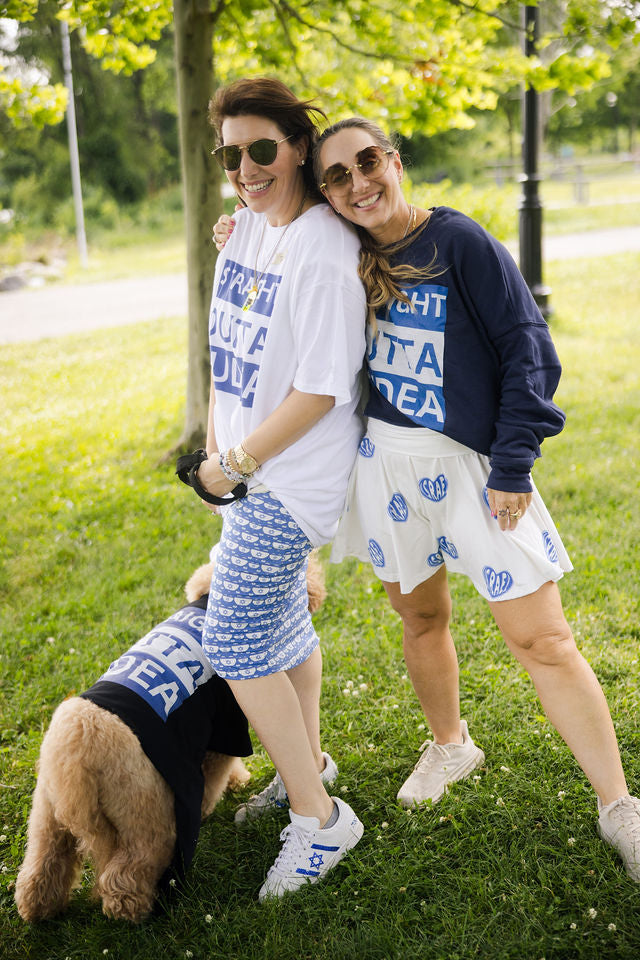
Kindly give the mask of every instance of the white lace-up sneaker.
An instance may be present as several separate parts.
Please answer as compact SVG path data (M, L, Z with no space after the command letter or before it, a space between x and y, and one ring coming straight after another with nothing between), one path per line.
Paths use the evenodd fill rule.
M317 818L300 816L289 810L291 823L281 832L280 839L284 841L281 851L269 871L259 893L259 901L269 897L279 897L309 883L316 883L328 873L360 839L363 833L363 825L349 805L339 798L333 797L333 802L338 806L338 818L333 826L321 829Z
M462 744L451 743L443 745L428 740L420 749L426 748L414 768L412 773L399 790L397 797L403 807L412 807L431 799L432 803L437 802L447 790L449 784L464 778L484 762L485 756L482 750L476 746L469 734L466 721L461 721Z
M640 882L640 799L630 796L624 796L600 810L598 826L598 831L602 839L616 849L624 864L627 873L635 882Z
M236 811L234 819L236 823L242 823L249 819L253 819L275 811L287 809L289 805L288 798L284 784L278 772L270 783L258 794L251 796L247 802L240 805ZM326 785L332 784L338 776L338 767L328 753L323 753L325 767L320 773L321 780Z

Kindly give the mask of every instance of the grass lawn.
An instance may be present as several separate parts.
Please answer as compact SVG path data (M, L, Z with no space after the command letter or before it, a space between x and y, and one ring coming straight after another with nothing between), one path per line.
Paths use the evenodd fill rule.
M268 820L237 829L232 821L237 798L226 798L203 827L187 891L168 913L135 929L106 919L89 899L89 875L65 916L30 929L18 919L11 892L23 853L36 759L43 732L58 701L89 686L121 651L182 603L182 583L206 557L220 525L158 460L180 433L185 379L185 323L170 320L3 348L0 436L2 511L0 526L0 904L0 960L178 960L191 956L196 960L437 960L562 960L640 957L640 888L627 878L614 855L596 836L594 795L563 743L545 719L528 678L507 653L485 607L466 581L453 578L454 628L460 658L463 713L488 759L476 778L455 786L435 808L407 814L394 799L427 734L402 661L399 625L369 567L355 562L327 568L330 596L315 619L326 661L322 709L324 744L340 765L336 790L352 803L366 825L362 842L323 884L274 904L258 905L255 894L279 847L278 834L286 820ZM546 271L555 310L552 331L566 371L556 399L569 415L565 433L547 442L534 474L577 568L561 584L567 613L579 642L603 683L614 715L631 790L640 794L639 597L638 447L640 408L638 309L640 254L565 262ZM259 746L250 762L252 791L263 788L273 772Z

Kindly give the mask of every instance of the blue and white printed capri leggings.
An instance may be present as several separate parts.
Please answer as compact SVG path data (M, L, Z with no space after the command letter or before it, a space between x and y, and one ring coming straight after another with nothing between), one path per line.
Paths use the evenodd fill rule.
M573 567L553 522L535 486L530 506L513 531L501 531L490 511L486 485L490 470L488 458L441 434L425 429L399 427L371 419L360 446L350 481L347 503L334 543L332 558L336 563L350 554L371 562L379 579L400 584L401 593L409 593L445 566L449 572L466 574L483 597L490 601L512 600L531 594L545 583L558 580Z
M306 573L308 557L312 547L308 539L279 500L267 491L250 495L225 509L221 538L217 550L203 633L203 649L216 672L223 678L236 680L249 679L293 668L306 660L319 643L308 608Z

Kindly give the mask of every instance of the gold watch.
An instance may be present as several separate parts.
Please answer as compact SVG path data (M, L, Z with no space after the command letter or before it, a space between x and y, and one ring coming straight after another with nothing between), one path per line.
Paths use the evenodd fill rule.
M259 466L255 458L246 452L240 443L233 450L233 456L237 465L238 472L247 477L253 475L257 470Z

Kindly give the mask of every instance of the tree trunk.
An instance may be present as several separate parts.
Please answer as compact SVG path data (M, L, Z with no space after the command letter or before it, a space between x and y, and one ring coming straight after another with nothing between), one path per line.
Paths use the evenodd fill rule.
M177 82L179 125L186 235L188 287L188 364L185 419L184 430L175 450L189 450L203 445L206 437L210 375L208 337L208 316L216 252L211 240L212 227L222 212L220 178L210 153L213 137L207 117L208 102L214 91L213 52L213 35L214 23L209 0L174 0L175 61Z

